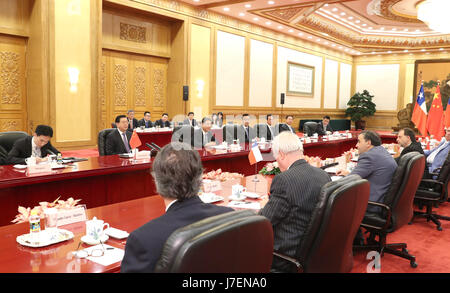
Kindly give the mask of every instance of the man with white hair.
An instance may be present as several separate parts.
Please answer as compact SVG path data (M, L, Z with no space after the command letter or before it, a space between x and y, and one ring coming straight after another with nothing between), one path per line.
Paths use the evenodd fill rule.
M281 133L273 139L272 147L272 151L282 173L274 177L270 189L270 199L260 213L271 221L274 233L274 250L283 254L294 257L299 248L302 244L303 235L310 221L311 216L317 202L322 186L331 181L330 177L326 172L319 168L314 167L307 163L303 154L303 147L297 135L287 131ZM272 267L272 271L277 272L297 272L294 265L278 257L274 256Z

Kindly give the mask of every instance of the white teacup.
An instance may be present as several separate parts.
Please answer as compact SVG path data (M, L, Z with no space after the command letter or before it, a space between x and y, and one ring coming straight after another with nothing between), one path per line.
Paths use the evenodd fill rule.
M93 240L97 241L101 239L103 237L105 229L109 228L109 224L104 222L103 220L100 220L95 217L92 220L86 221L86 235Z
M247 190L244 186L237 184L238 185L233 185L232 188L232 194L239 197L241 194L242 193L246 191Z
M26 158L25 161L28 166L32 166L36 165L36 157L28 157L30 158Z
M261 143L265 143L266 139L265 137L261 137L260 140Z

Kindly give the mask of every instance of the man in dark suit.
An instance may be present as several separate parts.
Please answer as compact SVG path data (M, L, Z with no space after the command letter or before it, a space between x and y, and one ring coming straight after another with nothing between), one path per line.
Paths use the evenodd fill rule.
M407 153L412 152L418 152L422 154L424 154L424 152L422 148L421 143L417 142L416 139L415 134L413 130L409 128L404 128L399 131L397 139L398 144L402 147L403 147L403 149L399 157L395 158L396 162L398 163L400 158Z
M127 114L128 126L128 130L132 132L135 128L139 127L139 123L137 119L135 117L134 119L135 111L133 110L128 110Z
M155 126L159 126L160 128L169 127L171 126L171 124L169 120L168 119L168 115L167 113L163 113L162 116L163 117L155 122Z
M212 119L208 117L204 117L202 120L201 127L200 129L196 129L194 132L193 146L197 148L207 147L210 146L215 145L215 137L211 130L212 124Z
M144 118L140 120L139 121L138 123L139 127L149 128L153 127L153 124L150 119L151 119L151 117L150 112L146 111L144 114Z
M268 114L266 117L266 123L264 126L260 125L263 127L259 127L258 133L258 137L260 138L264 137L267 140L273 140L275 136L275 130L272 124L273 122L273 116L272 114Z
M333 132L333 130L329 124L331 119L330 116L324 116L322 121L317 124L316 133L317 131L318 135L324 135L328 134L325 132Z
M47 160L47 155L57 154L60 152L50 144L50 140L53 135L53 131L51 127L46 125L38 125L35 130L33 136L28 136L24 138L17 140L14 144L8 155L6 160L8 164L25 164L25 159L31 157L36 157L36 162L38 163Z
M154 219L132 232L128 237L125 248L125 254L121 264L121 272L153 272L162 252L165 243L169 236L177 229L209 217L224 213L234 211L230 208L203 203L198 195L202 182L203 167L198 151L193 150L189 145L177 142L172 142L161 149L155 158L152 168L152 174L156 182L157 190L162 197L166 207L166 213L158 218Z
M274 250L283 254L294 257L301 246L304 233L310 221L312 213L316 205L319 194L323 185L331 181L330 176L323 170L312 166L304 160L303 147L297 135L286 131L281 133L273 140L272 147L272 151L282 173L274 177L270 189L270 196L269 200L265 206L259 213L268 218L272 223L274 235ZM295 266L284 260L278 257L274 256L272 266L272 271L285 272L296 272Z
M194 127L198 125L198 124L195 118L194 117L194 112L190 112L189 111L188 116L183 122L183 125L190 125Z
M284 124L280 124L280 127L279 132L286 131L288 131L295 134L296 133L292 125L293 121L293 116L291 115L287 115L285 119L286 119L286 123Z
M237 128L237 138L238 138L240 142L246 142L246 143L251 142L251 141L257 137L256 130L252 127L250 125L250 118L249 114L243 114L242 119L242 125Z
M131 148L129 144L132 134L132 132L128 131L128 121L126 115L120 115L116 117L115 121L117 129L116 129L111 132L106 136L105 145L105 155L111 155L127 153L131 153Z

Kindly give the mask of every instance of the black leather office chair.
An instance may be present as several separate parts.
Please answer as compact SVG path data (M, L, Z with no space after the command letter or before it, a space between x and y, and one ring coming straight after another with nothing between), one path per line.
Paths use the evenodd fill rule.
M353 266L352 244L356 233L366 210L370 192L369 181L362 179L357 175L350 175L339 180L327 183L322 187L318 201L312 215L311 220L304 234L304 238L297 252L297 256L293 258L274 252L275 256L280 257L294 264L298 272L330 273L339 273L349 272Z
M230 144L234 142L232 141L237 139L237 126L239 125L231 124L227 124L222 127L223 134L223 141L225 141Z
M310 122L305 122L303 126L303 132L309 136L312 136L316 131L318 123L317 122L309 121Z
M106 155L105 142L106 144L106 136L111 132L116 130L116 128L111 128L107 129L104 129L99 132L98 137L98 151L100 156L102 156Z
M389 189L385 195L383 203L373 202L369 201L369 206L381 207L382 211L378 213L366 212L361 225L371 233L367 241L367 245L359 246L354 246L354 249L362 249L377 250L383 256L384 252L396 255L410 260L410 264L413 268L417 267L415 256L409 254L406 243L386 244L387 234L394 231L411 221L413 214L413 200L425 167L425 157L417 152L413 152L403 155L399 160L398 165L391 182ZM378 241L374 240L376 236L380 237Z
M267 140L273 140L274 138L275 137L270 137L270 131L267 124L260 123L255 125L254 128L256 131L256 133L257 137L261 138L263 137ZM274 135L275 136L276 136L275 132Z
M441 168L436 180L430 179L422 179L421 183L418 188L415 195L414 202L420 206L426 206L426 212L418 211L414 211L414 217L425 217L427 221L431 221L436 224L437 231L442 231L441 222L438 220L445 220L450 221L450 217L443 216L432 212L432 207L435 205L447 201L450 190L449 182L450 178L450 151L445 161Z
M256 215L250 210L228 212L227 213L205 219L174 231L165 243L161 256L155 267L155 272L162 273L266 273L270 271L272 261L273 241L272 225L268 219L262 216Z
M174 128L171 140L173 142L184 142L190 144L188 145L192 145L194 137L194 127L190 125L179 125Z
M16 140L17 140L25 137L29 135L25 132L19 131L11 131L7 132L0 132L0 165L3 165L8 164L7 159L8 154L11 150Z

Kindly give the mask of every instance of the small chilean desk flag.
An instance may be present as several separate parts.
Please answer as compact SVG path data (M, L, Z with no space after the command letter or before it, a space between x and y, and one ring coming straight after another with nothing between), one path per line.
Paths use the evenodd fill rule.
M449 97L445 113L445 123L444 123L446 128L450 128L450 99Z
M434 135L434 139L435 137L439 142L444 134L444 114L443 110L441 97L439 84L438 83L436 90L430 110L428 114L427 123L427 129L430 135Z
M129 142L130 145L132 149L134 149L140 146L141 146L142 143L141 142L138 135L137 136L136 130L134 130Z
M261 153L258 146L257 142L254 142L248 156L250 164L251 165L252 165L263 160Z
M427 136L427 108L426 106L424 92L423 85L422 83L413 112L411 119L411 121L415 124L417 128L423 136Z

